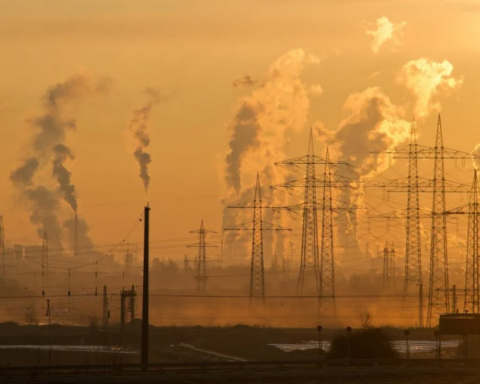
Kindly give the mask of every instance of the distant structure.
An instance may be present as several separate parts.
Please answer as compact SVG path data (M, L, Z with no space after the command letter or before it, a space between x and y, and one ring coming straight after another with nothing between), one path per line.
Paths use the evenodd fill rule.
M203 295L207 294L207 285L208 279L207 264L207 260L206 247L217 247L215 246L206 244L206 233L217 233L214 231L204 229L204 223L202 218L201 222L200 229L195 231L190 231L190 233L194 233L198 234L198 243L190 246L191 247L198 247L198 252L197 257L195 263L196 273L195 277L196 281L196 291L198 295Z
M395 253L393 241L390 250L388 247L388 242L386 242L383 251L383 267L382 282L383 290L386 292L393 292L395 289Z
M262 208L275 208L271 203L262 201L259 175L257 174L255 189L255 193L253 202L248 202L233 206L227 208L253 209L253 222L244 223L232 228L224 228L224 230L247 231L252 231L252 250L251 263L250 286L250 291L249 295L251 304L255 301L260 301L265 304L265 282L263 244L263 231L281 231L286 230L290 231L290 229L286 229L274 224L263 221L262 212Z
M124 334L126 317L126 311L130 314L131 327L134 328L135 312L135 302L137 293L136 292L134 285L132 285L130 290L123 289L120 293L120 324L122 336ZM126 302L127 298L129 299L128 308L126 308ZM104 286L104 301L106 296L106 289Z

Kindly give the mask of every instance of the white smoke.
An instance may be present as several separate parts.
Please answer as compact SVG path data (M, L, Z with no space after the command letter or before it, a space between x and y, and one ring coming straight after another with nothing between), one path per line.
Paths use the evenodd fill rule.
M401 34L406 22L401 22L397 24L392 23L387 17L379 17L373 25L370 25L366 32L368 36L372 36L373 40L371 46L372 50L375 54L379 52L380 48L387 42L390 41L397 45L401 43L396 36Z
M300 77L305 66L319 63L319 58L300 49L296 49L288 52L273 62L264 78L259 80L249 95L240 99L231 123L228 125L231 132L229 144L229 151L225 159L226 167L224 175L227 189L227 193L224 202L225 206L239 202L252 199L256 175L259 172L263 190L263 199L268 198L268 185L280 183L285 180L285 170L277 169L273 163L285 159L285 150L288 144L286 133L290 131L298 132L305 128L307 116L310 106L309 95L321 93L321 88L318 84L311 88ZM224 209L223 227L229 227L234 225L236 216L230 209ZM285 203L286 193L278 190L274 196L276 204ZM283 224L284 214L276 214L274 218L267 216L267 221L271 218L278 224ZM283 242L277 242L276 254L282 254Z
M463 83L463 78L455 78L451 76L453 70L453 66L449 61L437 62L424 58L410 61L403 66L401 70L397 75L397 82L403 85L411 91L416 98L415 107L415 118L423 118L431 112L440 112L441 104L435 97L441 95L447 95L456 90Z

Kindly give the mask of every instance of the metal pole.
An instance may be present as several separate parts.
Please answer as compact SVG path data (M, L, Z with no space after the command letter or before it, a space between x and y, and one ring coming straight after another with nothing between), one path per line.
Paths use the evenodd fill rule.
M323 346L321 334L323 327L319 325L318 327L317 325L317 329L319 336L319 345L318 354L321 359L322 354Z
M144 210L144 250L143 283L143 294L142 317L142 327L141 350L141 358L142 370L148 370L149 357L148 355L149 349L148 341L149 341L149 292L149 215L150 207L147 205Z
M348 359L351 359L351 351L350 336L352 329L349 325L346 329L347 333L348 345Z
M376 328L376 339L377 355L377 359L379 362L380 358L380 332L381 332L380 328Z

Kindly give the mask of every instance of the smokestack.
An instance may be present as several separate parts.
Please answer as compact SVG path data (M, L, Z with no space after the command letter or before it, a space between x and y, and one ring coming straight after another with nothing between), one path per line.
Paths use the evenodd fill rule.
M78 238L78 215L79 214L75 213L74 224L74 248L73 253L74 257L77 257Z

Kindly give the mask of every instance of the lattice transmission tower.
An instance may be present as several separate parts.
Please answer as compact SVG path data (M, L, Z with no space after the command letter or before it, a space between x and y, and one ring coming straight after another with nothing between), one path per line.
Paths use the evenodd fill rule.
M247 209L253 209L253 221L244 223L231 228L224 228L224 230L231 231L252 231L252 237L251 269L250 278L250 284L249 295L251 304L255 301L259 300L265 303L265 285L263 239L263 231L290 231L290 230L274 224L263 221L262 209L267 208L277 208L272 204L262 200L259 175L257 173L254 198L253 202L248 202L228 207L228 208Z
M440 115L437 126L437 139L435 148L416 144L416 123L412 122L410 141L408 145L399 147L385 153L396 159L407 159L409 163L408 177L381 184L374 185L385 189L388 194L392 192L407 192L407 209L375 216L372 218L384 218L388 219L397 218L405 219L406 229L405 262L404 300L404 306L408 308L414 290L418 292L418 324L421 328L424 324L423 309L423 285L421 253L420 218L427 218L432 219L432 228L430 260L427 324L430 328L434 307L449 312L448 281L448 260L446 250L447 227L444 221L445 193L468 193L469 187L463 184L445 180L444 174L443 159L459 159L464 162L472 157L472 154L443 147L442 130ZM430 179L418 177L418 159L429 159L435 161L434 178ZM421 192L433 193L433 210L420 209L419 196ZM441 300L437 300L438 295L442 296Z
M208 273L207 270L207 258L206 247L217 247L214 245L210 245L206 243L206 237L207 233L217 233L214 231L204 229L204 223L202 218L201 222L200 229L195 231L190 231L190 233L194 233L198 234L198 243L188 246L191 247L198 247L198 252L197 257L195 261L195 267L196 273L195 277L196 281L196 291L198 295L205 295L207 292Z
M467 240L467 248L465 274L465 290L464 313L480 313L480 278L479 269L480 265L479 254L480 251L479 246L480 215L479 187L477 176L477 170L474 170L474 175L468 204L455 208L446 212L446 215L468 215Z
M388 247L388 242L386 242L383 251L383 267L382 282L383 290L386 292L391 292L395 291L396 286L395 285L396 276L395 265L395 252L393 242L392 242L390 250Z
M433 179L434 185L432 203L431 245L430 250L430 269L429 294L427 316L427 326L431 327L432 318L434 309L440 312L450 313L449 294L448 258L447 239L447 225L445 212L446 210L445 187L444 154L443 137L440 114L438 119L436 136Z
M303 203L282 208L290 210L302 210L302 241L299 273L297 283L297 295L318 295L324 304L331 303L335 313L335 280L334 267L335 263L333 233L333 213L340 211L349 211L356 208L345 203L334 200L332 196L332 188L349 188L353 180L349 178L332 172L332 167L336 168L341 165L349 166L346 162L330 162L328 148L325 159L314 155L313 133L311 128L309 140L307 155L275 163L281 166L305 166L305 177L274 186L271 188L304 188L304 198ZM319 250L317 210L322 210L322 236ZM318 164L325 165L323 176L317 177L315 169ZM317 188L323 188L323 195L321 204L317 203Z

